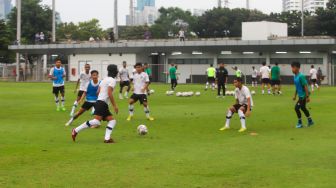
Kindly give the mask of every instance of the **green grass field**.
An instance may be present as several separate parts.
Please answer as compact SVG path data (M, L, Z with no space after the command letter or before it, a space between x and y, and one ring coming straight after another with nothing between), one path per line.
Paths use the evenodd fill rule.
M118 143L110 145L102 143L106 124L97 129L85 130L78 135L76 144L71 141L71 129L92 117L86 113L70 127L64 126L69 117L69 112L75 96L73 92L74 84L67 84L67 112L56 112L50 83L0 83L0 187L128 187L176 187L180 188L189 187L201 188L234 187L336 187L336 129L335 96L336 88L324 88L312 96L312 103L308 105L316 124L313 128L295 129L296 117L293 108L295 103L291 100L293 93L293 87L284 87L284 96L263 96L258 94L253 97L255 105L252 116L247 119L248 133L239 134L240 122L235 114L231 124L233 129L228 132L221 132L217 130L223 126L228 106L234 103L234 98L216 99L213 91L204 92L202 85L183 85L177 87L181 91L202 91L201 97L184 98L168 97L164 94L169 85L151 85L156 93L149 98L151 112L156 119L153 123L146 121L142 106L136 105L135 118L131 123L126 121L128 110L126 101L117 100L120 112L116 117L118 124L112 135ZM145 136L137 136L136 127L140 124L147 124L150 133ZM251 131L259 134L251 137Z

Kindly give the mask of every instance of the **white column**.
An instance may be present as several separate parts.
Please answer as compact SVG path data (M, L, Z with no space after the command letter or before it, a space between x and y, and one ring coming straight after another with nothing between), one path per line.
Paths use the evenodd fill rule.
M17 44L20 45L21 41L21 0L16 0L17 16ZM19 74L20 58L20 54L18 53L16 53L16 81L19 81Z
M56 12L55 8L56 10L55 4L55 0L52 0L52 42L55 43L56 41Z
M114 0L114 28L115 40L118 40L118 35L119 37L118 32L118 0Z

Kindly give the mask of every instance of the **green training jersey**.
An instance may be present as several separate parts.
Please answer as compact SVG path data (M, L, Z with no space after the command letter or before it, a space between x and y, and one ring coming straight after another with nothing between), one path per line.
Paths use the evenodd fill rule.
M146 68L145 70L145 74L146 72L148 76L152 76L152 72L150 68Z
M278 66L274 66L273 68L272 66L271 73L271 80L280 80L280 67Z
M176 71L177 71L175 67L171 67L169 70L169 75L171 79L177 79L176 76Z
M241 78L242 76L242 72L238 69L235 73L237 78Z
M216 69L212 67L208 68L207 71L208 77L215 77L216 71Z

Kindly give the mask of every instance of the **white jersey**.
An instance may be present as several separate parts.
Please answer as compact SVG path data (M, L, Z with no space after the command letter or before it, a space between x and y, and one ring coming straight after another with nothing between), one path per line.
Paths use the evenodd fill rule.
M243 85L241 89L237 88L235 90L235 97L238 101L240 105L248 105L248 103L247 99L250 98L251 102L251 108L253 105L253 101L252 96L249 89L247 88L249 87L244 86Z
M317 70L314 68L313 67L310 71L310 78L313 79L317 79Z
M265 66L264 66L260 68L260 72L262 79L269 79L270 77L270 73L271 71L269 67Z
M255 68L252 72L252 78L257 78L258 74L258 72Z
M121 68L119 71L120 78L121 80L119 81L129 81L129 72L127 68Z
M91 77L90 74L86 74L84 71L83 73L81 73L79 77L80 81L80 85L79 90L81 91L85 91L87 87L88 83L89 85L90 77Z
M108 88L111 87L114 89L116 85L116 79L115 79L111 77L107 77L103 80L102 80L99 86L100 89L98 97L97 101L98 100L103 101L107 103L108 105L110 100L109 98L108 93Z
M146 91L142 91L147 83L150 81L149 78L148 74L144 72L140 73L140 74L136 72L135 74L134 72L133 80L134 90L134 94L145 94L148 92Z

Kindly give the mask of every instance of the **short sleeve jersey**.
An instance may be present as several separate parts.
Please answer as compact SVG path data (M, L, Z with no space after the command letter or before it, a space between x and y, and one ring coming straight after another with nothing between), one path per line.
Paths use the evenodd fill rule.
M209 67L207 70L207 73L208 77L215 77L216 71L217 70L213 67Z
M269 67L265 66L264 66L260 68L260 72L262 79L269 79L270 70Z
M253 105L253 101L250 91L247 86L242 86L242 88L241 89L237 88L235 90L235 97L238 101L240 105L248 105L248 100L246 99L250 98L251 102L251 108L254 104Z
M66 74L65 69L63 67L57 68L56 66L52 68L51 67L49 75L53 77L57 77L55 78L57 79L53 80L53 86L55 87L59 87L64 86L64 80L63 76L67 75Z
M121 81L129 81L129 72L127 68L121 68L119 71L119 76L120 74Z
M271 79L274 80L280 80L280 67L278 66L274 66L273 68L272 66L271 73Z
M304 98L306 97L306 93L304 89L305 86L308 86L308 83L305 76L301 73L298 73L298 74L294 76L294 81L298 95L300 98Z
M252 72L252 76L251 74L252 78L257 78L258 74L257 70L255 68Z
M317 70L313 68L310 70L310 78L313 79L317 79Z
M108 88L110 87L114 89L116 85L116 79L115 79L111 77L107 77L102 81L101 82L99 86L100 90L98 97L97 101L98 100L103 101L108 104L110 100L109 99L108 92Z
M169 74L171 79L176 79L176 71L177 71L175 67L171 67L169 70Z
M134 90L134 94L138 94L138 95L142 94L146 94L147 91L142 91L147 83L150 81L149 78L148 74L147 74L144 72L140 73L135 73L133 79Z
M91 78L90 74L86 74L84 71L83 73L81 73L79 78L80 80L80 91L85 91L88 84L90 80L90 76Z

